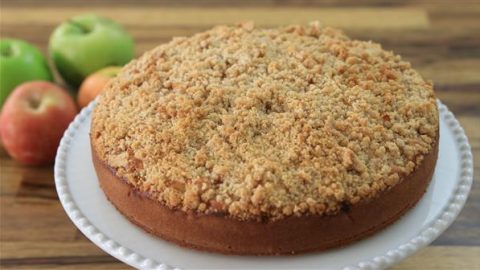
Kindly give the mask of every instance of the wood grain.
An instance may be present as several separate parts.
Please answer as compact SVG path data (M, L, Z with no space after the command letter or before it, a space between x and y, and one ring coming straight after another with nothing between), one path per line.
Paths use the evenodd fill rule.
M125 26L136 26L140 20L142 27L169 27L173 26L182 27L209 27L219 24L231 24L243 21L253 21L260 26L268 26L286 24L300 24L320 20L325 24L338 27L388 29L394 28L407 29L426 29L429 23L426 12L420 9L395 7L391 8L336 8L310 9L291 7L278 7L274 8L256 7L232 8L228 7L198 8L192 7L188 8L172 7L155 7L147 9L139 7L98 7L94 13L122 22ZM17 17L28 18L27 23L57 24L59 20L63 21L79 13L89 13L90 8L82 7L68 8L64 7L55 9L47 8L33 9L24 7L20 8L9 7L4 9L5 14L1 21L6 24L18 22ZM352 25L352 21L357 22Z
M108 16L122 23L135 38L137 55L175 36L187 36L220 23L232 23L254 19L257 25L270 26L319 20L326 25L341 27L352 37L381 43L383 47L400 54L407 60L425 77L434 81L437 95L456 115L468 135L474 154L474 186L463 211L453 225L431 245L393 268L398 269L480 269L480 184L480 77L480 5L478 1L407 1L363 0L359 1L309 0L300 1L286 0L237 1L217 0L199 1L109 0L93 1L75 0L71 1L49 0L5 0L0 2L0 36L24 39L36 45L46 54L49 35L57 24L74 15L87 12ZM24 167L9 158L4 149L0 146L0 268L5 269L130 269L90 243L71 223L59 203L54 185L52 167Z

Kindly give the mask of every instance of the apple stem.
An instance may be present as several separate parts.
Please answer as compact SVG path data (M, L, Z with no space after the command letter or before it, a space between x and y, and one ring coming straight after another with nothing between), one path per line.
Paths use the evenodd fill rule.
M40 107L41 103L40 97L36 96L34 96L29 99L28 100L29 107L35 110L36 110Z
M0 52L2 56L7 57L8 57L12 56L13 52L11 47L12 46L9 45L1 47L1 52Z
M85 33L89 33L90 31L90 29L81 24L76 22L72 20L68 20L68 22L82 30Z

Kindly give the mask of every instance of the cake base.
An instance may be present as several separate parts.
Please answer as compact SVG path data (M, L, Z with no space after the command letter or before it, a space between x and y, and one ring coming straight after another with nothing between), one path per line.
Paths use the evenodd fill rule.
M416 168L414 172L402 180L395 186L367 202L362 202L348 207L344 207L339 214L328 216L317 216L313 215L297 217L293 216L275 221L241 221L221 215L209 215L170 209L147 194L136 189L125 180L115 175L115 171L101 160L92 146L92 153L93 163L101 186L106 196L118 210L132 222L147 231L166 240L185 246L202 250L229 254L250 255L268 255L295 254L322 250L348 244L366 237L386 227L397 220L418 202L425 192L432 177L437 159L438 149L438 138L432 151L426 155L421 165Z

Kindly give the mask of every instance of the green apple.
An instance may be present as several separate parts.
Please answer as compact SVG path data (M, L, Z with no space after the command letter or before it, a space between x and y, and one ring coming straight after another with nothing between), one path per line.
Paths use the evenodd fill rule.
M74 17L58 26L51 35L49 43L49 53L59 73L67 83L73 86L79 86L82 81L89 75L102 68L109 66L122 66L131 60L134 55L134 43L132 37L124 30L122 26L112 20L91 14L87 14Z
M52 81L53 77L52 76L46 60L39 50L33 46L23 41L14 39L0 39L0 107L3 106L4 101L10 93L17 86L24 82L29 81L37 80Z

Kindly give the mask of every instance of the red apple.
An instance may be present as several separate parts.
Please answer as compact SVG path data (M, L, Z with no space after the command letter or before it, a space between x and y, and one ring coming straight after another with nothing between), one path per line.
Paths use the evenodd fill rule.
M77 111L74 101L70 95L63 89L49 82L38 81L24 83L18 86L9 96L5 103L0 116L0 134L3 144L9 155L21 163L27 165L35 165L48 164L53 162L55 157L57 148L65 130L76 115Z
M118 66L111 66L102 69L88 76L82 83L79 90L77 98L78 107L82 108L86 106L102 91L105 86L110 80L110 79L114 77L118 74L122 67Z

